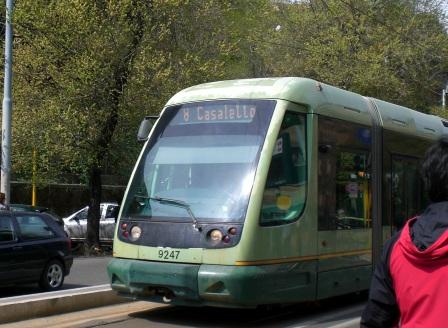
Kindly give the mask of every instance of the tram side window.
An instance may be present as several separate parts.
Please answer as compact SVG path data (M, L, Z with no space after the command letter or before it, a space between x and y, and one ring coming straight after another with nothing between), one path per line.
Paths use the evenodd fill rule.
M337 156L336 181L336 229L357 229L371 227L370 216L370 191L369 183L370 175L368 171L368 158L366 153L358 152L340 151Z
M306 168L306 146L305 115L286 111L273 153L263 196L263 200L260 218L260 225L265 226L279 225L289 223L297 219L304 208L306 195Z
M393 156L392 161L391 191L392 201L392 223L393 231L397 231L402 228L405 223L408 219L417 215L421 209L421 205L423 201L421 198L422 192L420 192L421 186L421 181L418 169L419 166L418 159L408 158Z
M319 117L318 169L318 230L322 231L329 230L342 230L371 228L371 163L371 132L369 127L354 123L326 117Z

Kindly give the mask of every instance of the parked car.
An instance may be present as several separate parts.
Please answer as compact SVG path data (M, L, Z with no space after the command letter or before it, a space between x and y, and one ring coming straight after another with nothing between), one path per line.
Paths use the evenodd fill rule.
M73 261L73 257L71 253L71 242L67 237L62 229L51 216L45 213L26 211L17 211L1 210L0 215L0 285L4 285L28 283L38 283L43 290L51 291L59 289L63 284L65 276L69 274Z
M9 204L9 209L13 211L28 211L42 213L46 213L49 215L62 227L64 226L64 222L62 218L59 216L50 211L50 209L46 207L29 205L25 204Z
M107 242L111 243L113 240L116 222L119 210L119 205L116 203L100 203L100 227L99 236L101 242ZM64 230L71 240L75 242L85 240L87 235L87 216L89 207L87 206L64 218L63 217L64 225Z

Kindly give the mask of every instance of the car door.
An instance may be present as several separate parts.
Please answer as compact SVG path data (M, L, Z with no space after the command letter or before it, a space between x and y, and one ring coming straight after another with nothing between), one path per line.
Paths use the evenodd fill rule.
M115 224L117 219L119 208L119 206L115 204L109 204L106 206L104 206L104 215L101 216L100 225L100 239L109 241L113 240L114 233L115 229Z
M12 217L8 215L2 215L0 218L0 283L9 283L22 278L23 273L21 269L21 265L15 260L22 255L20 255L21 247L18 241L16 230Z
M28 213L15 213L15 217L19 232L20 249L21 255L17 260L22 267L24 280L37 281L39 278L49 259L49 252L48 250L52 240L56 238L56 234L40 214Z
M65 222L66 226L66 228L71 239L84 239L86 238L87 226L87 221L88 207L85 207L74 214L69 220Z

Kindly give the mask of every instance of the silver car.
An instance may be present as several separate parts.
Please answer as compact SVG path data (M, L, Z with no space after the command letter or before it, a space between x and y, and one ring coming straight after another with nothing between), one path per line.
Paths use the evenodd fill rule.
M119 205L116 203L100 203L100 226L99 237L101 242L111 242L113 241L115 226L119 210ZM64 218L63 217L64 225L64 229L69 238L73 241L82 241L86 239L87 233L87 216L89 207L87 206Z

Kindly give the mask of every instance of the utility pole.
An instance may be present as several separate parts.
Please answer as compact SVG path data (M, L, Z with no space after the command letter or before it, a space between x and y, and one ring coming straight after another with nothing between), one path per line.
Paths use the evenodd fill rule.
M1 152L1 176L0 191L5 194L5 204L10 204L10 187L11 165L11 131L12 109L12 64L13 60L12 53L13 38L12 17L14 4L13 0L6 0L6 7L5 52L4 95L2 113L2 129Z

